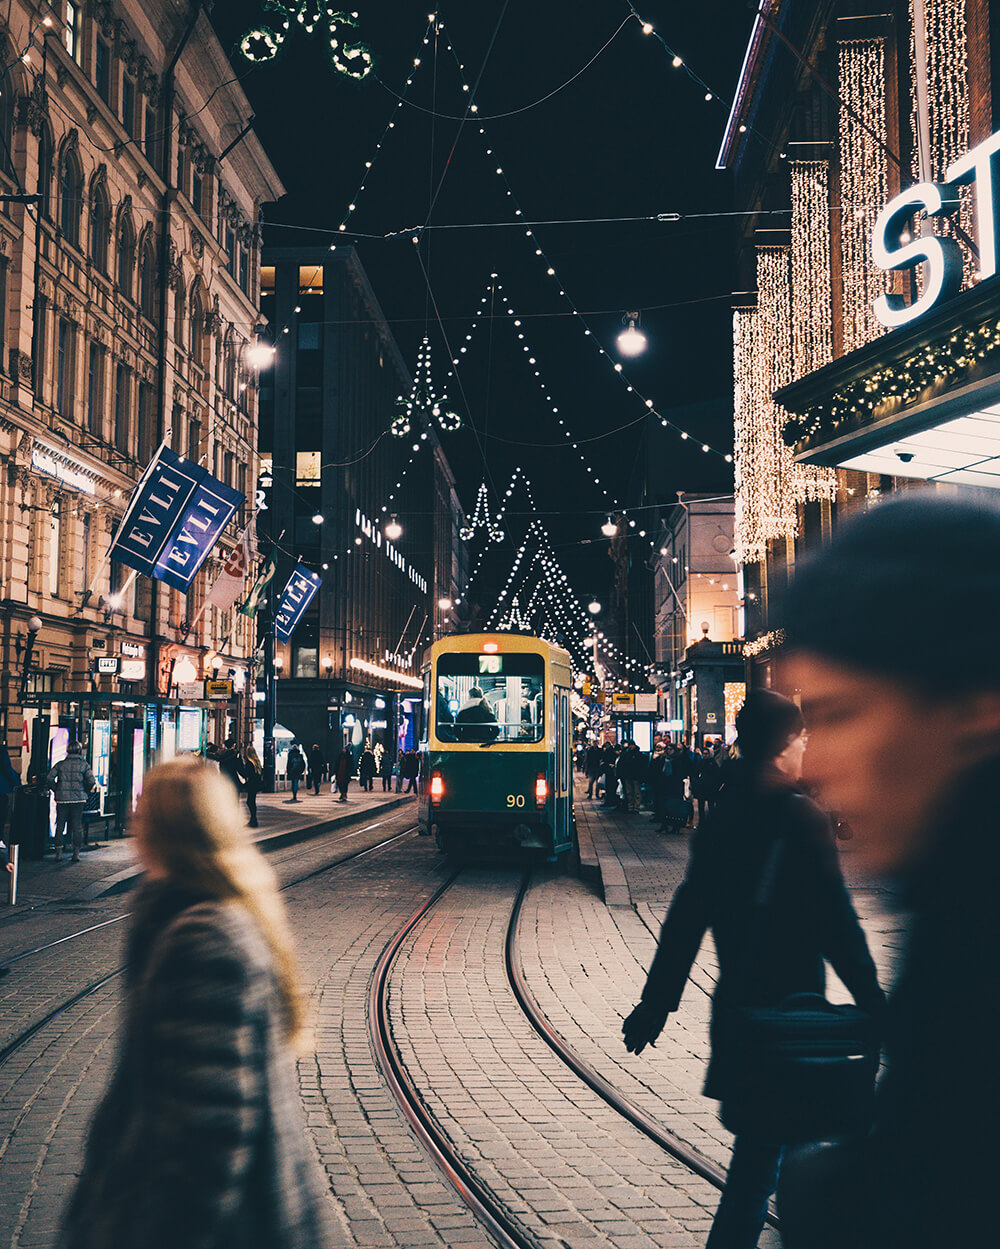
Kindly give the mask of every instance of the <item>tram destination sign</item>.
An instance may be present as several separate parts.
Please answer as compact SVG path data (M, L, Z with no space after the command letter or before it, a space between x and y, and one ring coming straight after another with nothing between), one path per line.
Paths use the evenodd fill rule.
M878 268L907 272L923 264L923 290L911 301L897 292L880 295L871 306L876 317L887 328L896 328L927 314L939 302L959 294L963 269L963 253L956 240L922 232L919 217L950 216L960 207L959 187L974 183L975 231L979 260L978 279L989 278L997 272L1000 231L997 198L997 158L1000 151L1000 136L997 132L948 166L943 183L922 182L909 187L887 203L876 220L872 241L872 256Z

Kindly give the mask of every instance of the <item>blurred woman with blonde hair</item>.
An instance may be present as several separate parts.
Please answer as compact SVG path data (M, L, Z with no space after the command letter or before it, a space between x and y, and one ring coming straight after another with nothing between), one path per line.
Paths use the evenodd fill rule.
M149 772L134 818L138 854L146 870L128 949L124 1035L116 1070L91 1127L82 1173L66 1214L59 1244L64 1249L277 1249L334 1245L330 1207L305 1130L294 1068L294 1049L302 1035L303 1011L292 944L274 873L246 834L237 796L227 778L196 759L176 759Z

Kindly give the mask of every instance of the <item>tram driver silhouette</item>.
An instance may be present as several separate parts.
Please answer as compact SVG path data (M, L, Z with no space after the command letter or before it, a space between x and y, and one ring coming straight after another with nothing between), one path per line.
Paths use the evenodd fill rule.
M455 722L462 727L457 730L458 740L486 743L496 740L500 730L494 713L486 701L482 689L474 684L469 691L468 697L456 714Z

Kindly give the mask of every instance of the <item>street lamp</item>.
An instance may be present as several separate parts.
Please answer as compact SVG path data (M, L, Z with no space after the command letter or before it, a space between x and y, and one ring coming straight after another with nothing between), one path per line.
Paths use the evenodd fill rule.
M593 616L598 615L602 609L602 604L595 598L588 603L588 612Z
M27 622L27 636L25 648L19 695L19 701L23 704L26 693L28 676L37 635L44 622L36 615L31 615Z
M607 537L614 537L618 532L618 527L617 525L610 515L609 515L606 521L601 527L601 532Z
M443 611L447 611L451 609L453 605L452 600L448 597L444 596L438 600L438 607Z
M384 529L385 535L390 541L396 541L401 537L403 530L401 525L398 520L396 514L392 514Z
M322 513L318 512L312 515L311 519L313 524L317 526L324 524L324 517Z
M328 679L332 676L333 663L333 658L329 655L324 655L321 662L324 672Z
M649 344L646 336L636 327L640 316L639 312L630 312L623 315L622 322L627 324L627 328L617 335L616 343L620 354L627 357L635 357L643 353Z

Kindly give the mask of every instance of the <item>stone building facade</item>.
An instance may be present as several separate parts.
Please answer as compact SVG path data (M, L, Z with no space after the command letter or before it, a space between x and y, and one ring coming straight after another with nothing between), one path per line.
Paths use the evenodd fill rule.
M60 0L52 5L13 0L0 23L0 632L2 710L9 747L51 756L51 740L22 728L40 717L89 737L92 718L109 719L113 761L126 753L115 723L119 712L143 730L128 746L137 764L140 743L146 764L178 748L175 669L198 677L232 671L241 686L254 645L251 622L209 608L191 629L223 555L250 517L244 507L187 596L105 561L113 533L141 471L162 441L250 496L256 475L256 381L244 354L259 319L260 206L284 193L276 173L248 125L252 110L201 6L174 0ZM201 707L200 742L243 721L235 701L213 716ZM194 742L190 715L184 745Z

